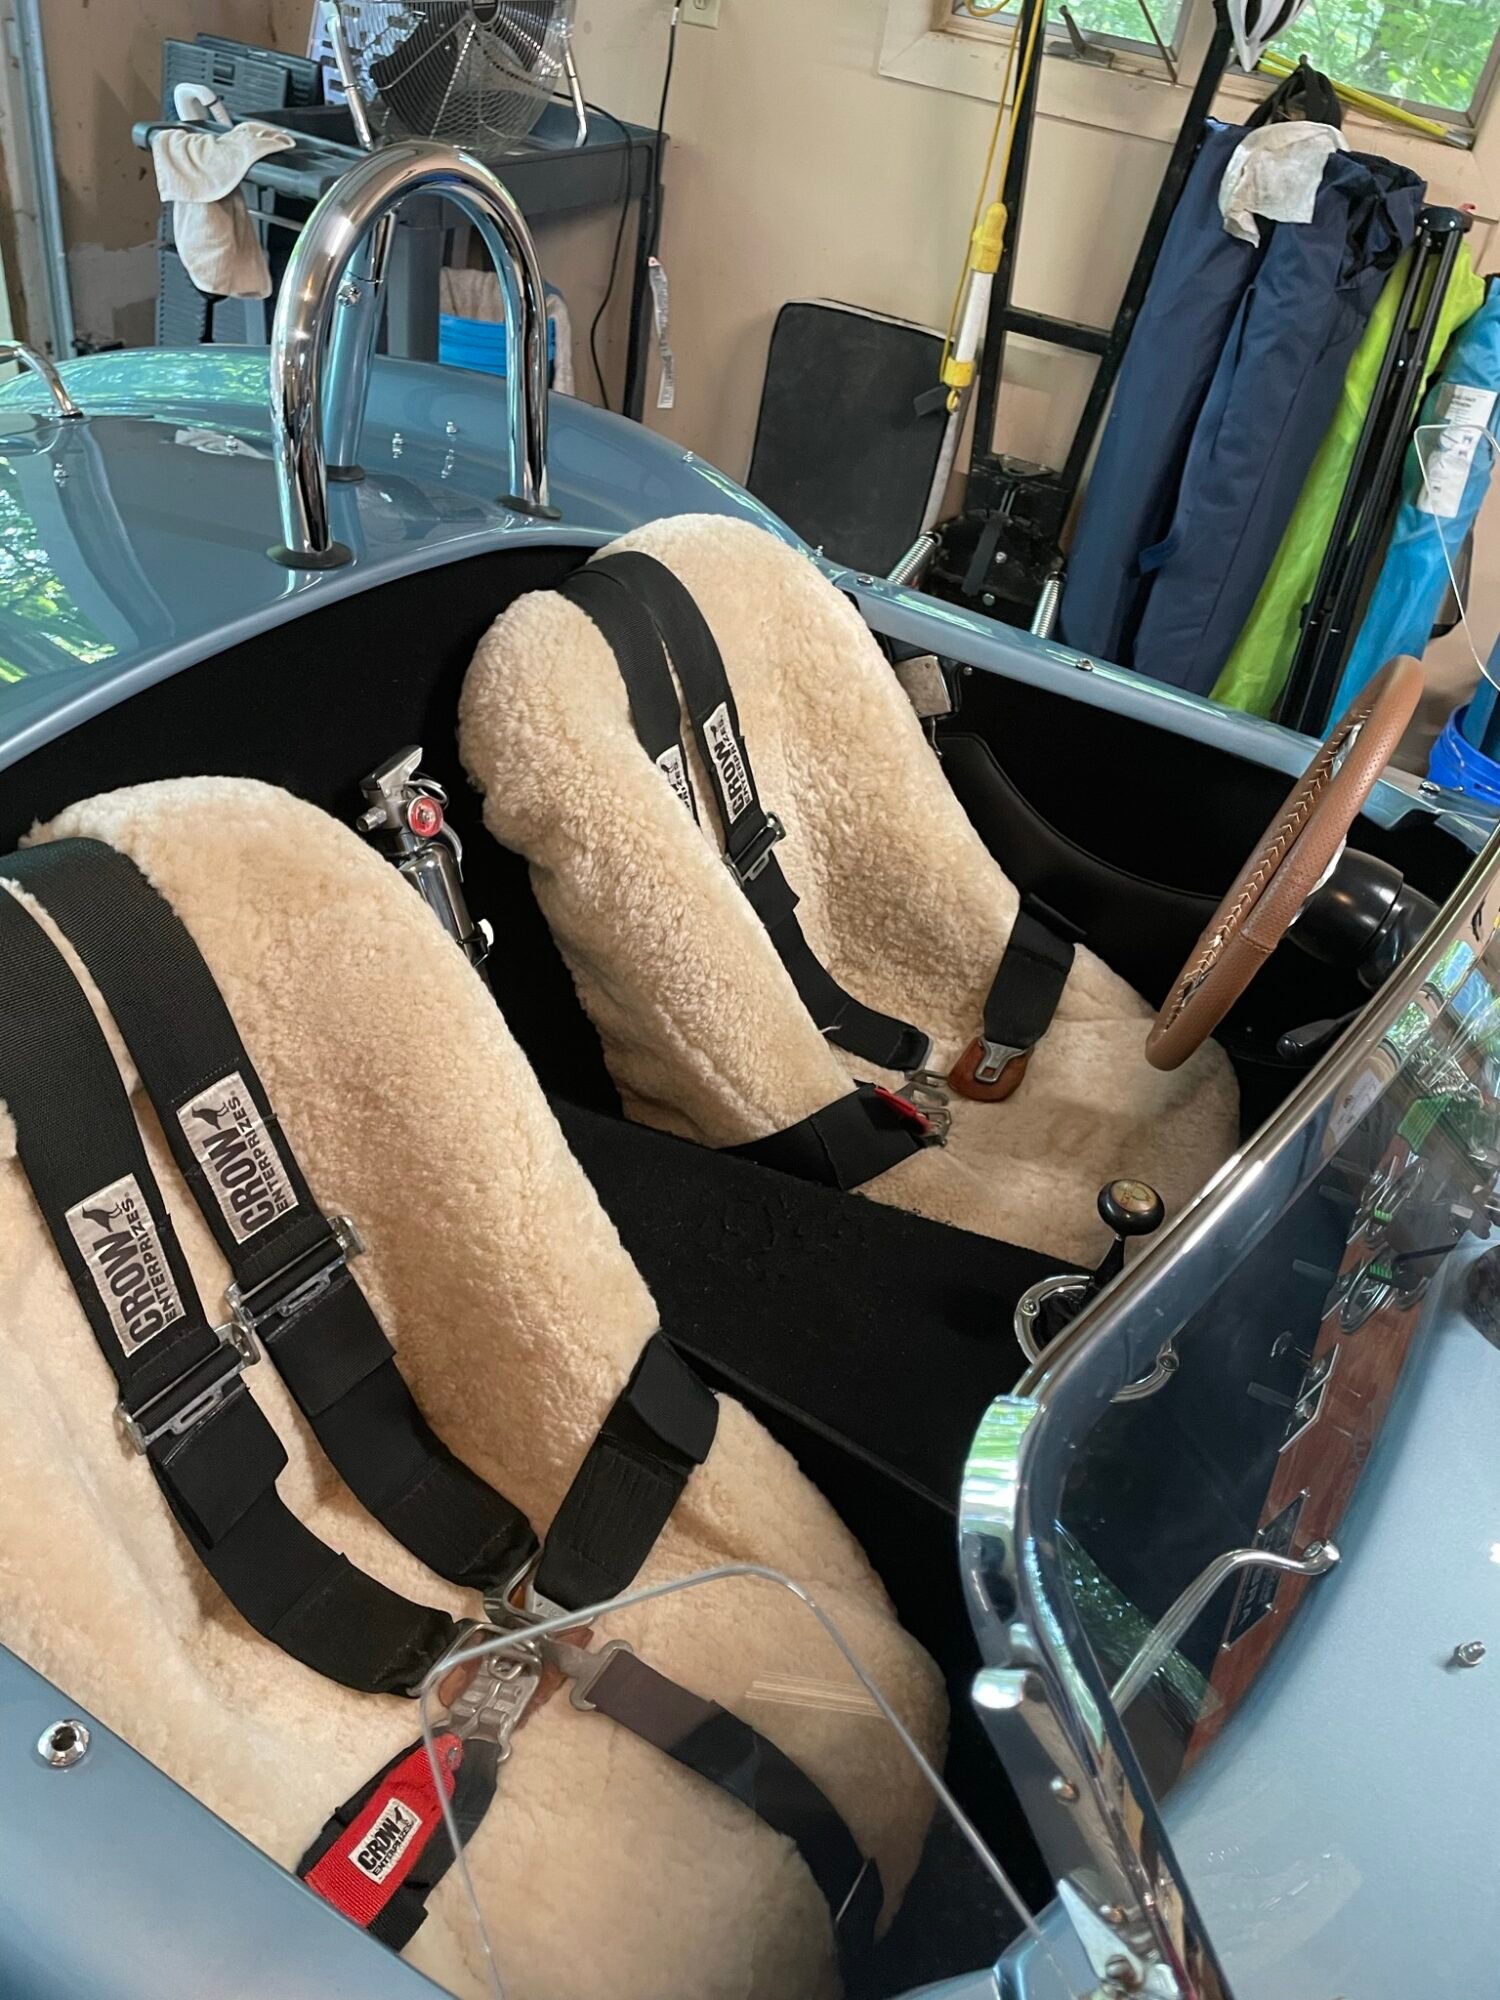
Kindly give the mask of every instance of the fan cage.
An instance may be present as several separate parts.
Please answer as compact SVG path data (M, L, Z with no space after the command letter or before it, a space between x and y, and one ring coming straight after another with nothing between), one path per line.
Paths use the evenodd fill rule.
M381 139L424 138L460 147L489 162L503 154L530 133L548 100L561 86L575 0L341 0L358 83L370 107L372 123Z

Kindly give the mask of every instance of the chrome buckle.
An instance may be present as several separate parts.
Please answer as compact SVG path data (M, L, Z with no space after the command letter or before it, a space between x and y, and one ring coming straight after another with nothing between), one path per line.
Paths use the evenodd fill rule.
M481 1740L495 1745L502 1764L512 1752L512 1738L540 1684L543 1668L537 1647L514 1630L472 1621L461 1627L453 1645L432 1670L430 1683L439 1686L451 1662L472 1647L489 1639L507 1641L511 1650L463 1663L472 1670L463 1690L448 1704L444 1728L464 1741Z
M337 1215L326 1218L331 1234L331 1249L316 1245L247 1291L232 1282L223 1296L233 1324L251 1341L261 1332L262 1324L274 1319L286 1324L327 1292L337 1274L365 1249L362 1237L349 1216ZM283 1292L277 1290L290 1278L291 1282Z
M996 1043L982 1036L978 1038L983 1053L974 1070L974 1082L988 1086L999 1082L1010 1062L1028 1053L1027 1049Z
M634 1646L622 1639L609 1640L597 1650L572 1643L563 1633L543 1635L530 1643L570 1684L570 1701L579 1712L597 1712L588 1694L613 1657L620 1653L634 1654ZM505 1629L519 1631L561 1617L571 1617L576 1614L539 1594L533 1579L541 1560L540 1554L528 1567L519 1605L507 1601L501 1605L486 1597L486 1613Z
M908 1102L928 1120L931 1131L924 1143L930 1146L946 1145L952 1127L952 1113L946 1077L935 1071L923 1069L911 1072L904 1086L893 1094Z
M143 1454L163 1436L180 1436L218 1409L248 1367L255 1364L259 1356L253 1333L234 1323L214 1329L222 1349L234 1358L181 1408L159 1421L152 1420L151 1411L176 1392L194 1371L188 1371L153 1397L139 1414L132 1416L121 1401L116 1408L116 1418L123 1435L137 1453Z
M740 857L733 857L726 851L723 857L726 865L743 888L757 879L768 865L775 847L786 837L785 826L775 814L767 814L765 824Z

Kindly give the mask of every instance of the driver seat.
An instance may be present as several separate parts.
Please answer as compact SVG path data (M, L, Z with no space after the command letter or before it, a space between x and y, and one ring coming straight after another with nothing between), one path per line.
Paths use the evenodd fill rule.
M617 657L596 623L565 591L522 596L480 642L461 700L461 752L495 837L529 861L534 890L599 1035L627 1117L717 1148L749 1147L816 1115L862 1080L896 1091L906 1079L827 1040L725 859L717 794L690 732L681 735L698 821L641 743ZM947 1075L974 1041L1021 899L971 826L884 655L856 611L804 556L755 526L721 517L677 517L636 530L603 554L637 551L666 566L694 599L720 650L761 798L786 829L776 855L799 900L796 915L813 956L863 1005L919 1026L932 1040L926 1066ZM1151 1181L1174 1213L1201 1188L1237 1142L1237 1088L1225 1054L1210 1043L1171 1074L1150 1068L1143 1053L1153 1009L1082 945L1020 1087L1002 1103L953 1098L947 1144L914 1150L859 1188L872 1199L1078 1262L1098 1257L1097 1189L1119 1175Z

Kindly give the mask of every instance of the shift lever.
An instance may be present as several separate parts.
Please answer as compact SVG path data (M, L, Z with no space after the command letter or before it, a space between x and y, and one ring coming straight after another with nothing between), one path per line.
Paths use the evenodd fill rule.
M1123 1269L1128 1240L1153 1234L1165 1220L1165 1205L1159 1193L1147 1183L1133 1179L1112 1180L1099 1193L1097 1205L1100 1216L1115 1238L1093 1274L1067 1273L1043 1279L1020 1297L1014 1317L1014 1331L1023 1351L1033 1361Z
M1090 1280L1089 1300L1123 1270L1127 1241L1154 1233L1165 1219L1165 1207L1161 1195L1147 1183L1132 1179L1110 1181L1100 1192L1097 1203L1099 1215L1116 1238Z

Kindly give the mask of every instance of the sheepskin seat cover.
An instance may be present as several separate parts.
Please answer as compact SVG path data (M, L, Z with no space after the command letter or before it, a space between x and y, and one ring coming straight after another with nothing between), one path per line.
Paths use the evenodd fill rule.
M197 779L126 790L69 809L39 837L93 836L130 854L188 923L222 989L321 1204L353 1215L369 1247L357 1268L423 1411L450 1446L543 1529L655 1322L652 1300L575 1161L490 997L407 884L350 831L270 786ZM419 1733L415 1702L344 1692L256 1636L225 1602L180 1537L144 1461L123 1444L111 1420L115 1389L42 1223L0 1106L0 1404L12 1415L0 1485L0 1632L12 1647L280 1863L292 1866L332 1810ZM837 1991L826 1908L795 1848L729 1799L608 1721L556 1697L526 1719L468 1860L512 1999L767 2000ZM810 1616L786 1591L741 1579L657 1601L609 1622L660 1670L750 1719L817 1779L882 1869L890 1908L911 1875L929 1815L925 1783L876 1713L845 1697L776 1700L774 1693L836 1678ZM749 1558L791 1574L831 1613L928 1751L940 1757L946 1717L938 1672L900 1627L865 1557L820 1495L743 1408L724 1400L715 1448L690 1481L640 1580L644 1583ZM473 1617L478 1602L427 1573L361 1512L321 1455L269 1363L245 1378L291 1455L279 1492L314 1531L393 1588ZM488 1994L478 1940L452 1870L407 1955L458 1996ZM98 995L84 980L132 1089L151 1155L205 1302L215 1307L229 1275L180 1182Z
M485 795L485 821L500 841L527 856L536 893L597 1029L628 1116L716 1147L749 1141L794 1124L848 1089L850 1077L900 1081L825 1042L722 858L714 789L683 726L703 826L697 828L636 740L624 686L607 644L583 611L550 591L521 597L481 641L460 705L462 760ZM933 1065L945 1073L980 1028L984 1001L1019 905L1017 892L974 833L881 651L855 610L805 557L754 526L719 517L682 517L652 524L615 543L666 563L694 595L721 648L762 799L788 829L780 854L811 947L851 994L933 1036ZM1142 1053L1153 1010L1093 954L1080 948L1056 1017L1018 1093L1002 1105L956 1100L949 1146L912 1157L865 1186L869 1197L1073 1260L1096 1257L1107 1240L1094 1208L1100 1185L1123 1173L1151 1180L1173 1211L1203 1185L1237 1140L1237 1093L1226 1057L1210 1045L1173 1075L1151 1070Z

